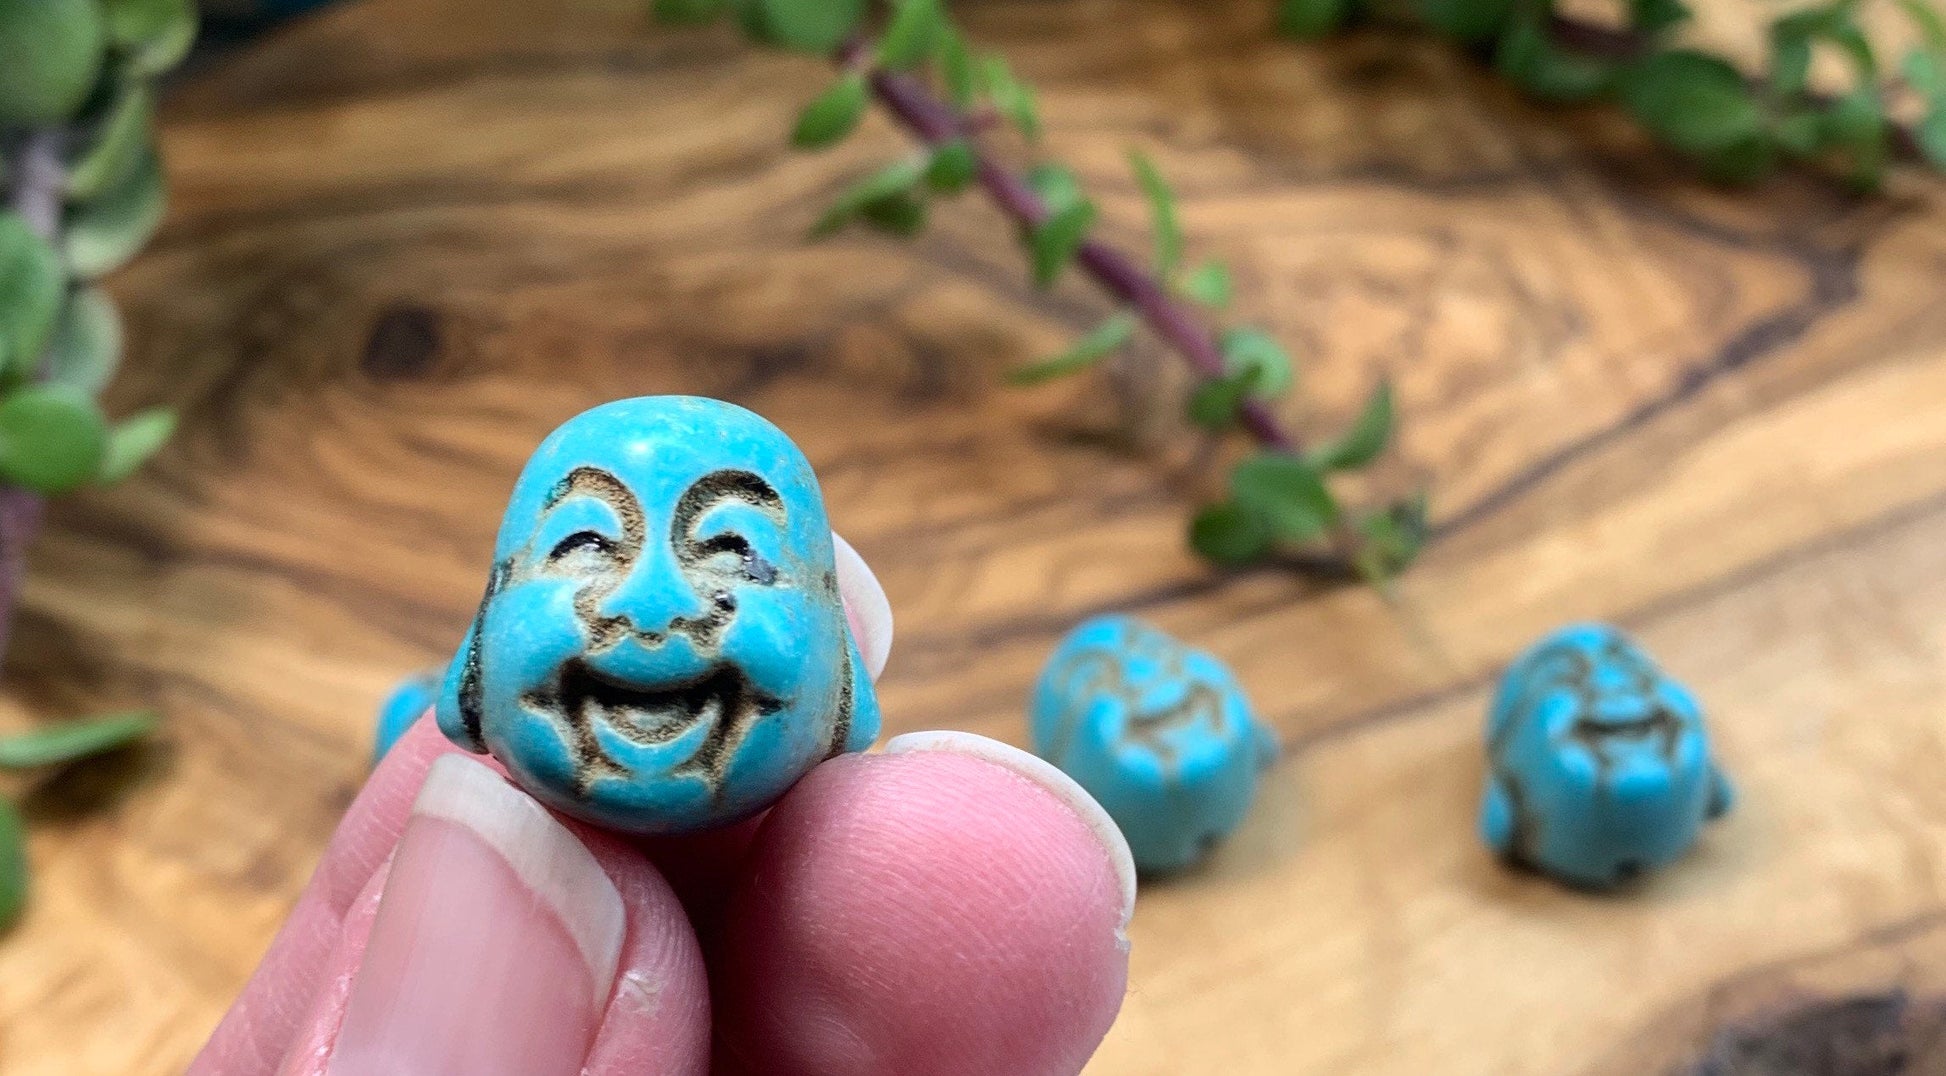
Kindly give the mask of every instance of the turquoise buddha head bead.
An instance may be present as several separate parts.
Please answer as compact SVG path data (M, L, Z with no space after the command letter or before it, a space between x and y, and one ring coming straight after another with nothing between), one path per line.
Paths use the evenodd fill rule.
M1031 709L1032 736L1036 752L1069 774L1102 804L1126 837L1139 870L1156 875L1190 867L1242 821L1255 795L1261 770L1275 755L1274 739L1256 721L1241 687L1225 664L1132 617L1106 616L1087 621L1072 631L1051 655L1034 692Z
M1505 673L1491 708L1487 732L1488 776L1480 823L1485 842L1502 856L1580 888L1610 888L1675 860L1692 846L1705 823L1722 815L1732 806L1732 788L1714 762L1700 705L1685 687L1662 672L1643 650L1619 629L1599 624L1574 624L1555 631L1523 654Z
M836 753L866 748L878 734L878 706L840 599L831 531L815 475L802 453L779 429L750 411L721 401L674 396L627 399L594 408L564 423L539 446L518 478L501 524L482 604L445 675L437 706L439 726L457 744L495 757L528 792L559 810L608 827L645 834L692 832L738 822L771 804L816 763Z
M430 671L412 675L399 682L379 708L375 729L373 763L380 761L418 718L434 705L441 680L439 671Z

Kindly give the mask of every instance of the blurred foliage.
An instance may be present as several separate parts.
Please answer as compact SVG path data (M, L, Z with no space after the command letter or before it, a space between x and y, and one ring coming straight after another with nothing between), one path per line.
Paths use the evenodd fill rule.
M1423 495L1363 512L1343 505L1332 487L1337 476L1370 466L1390 444L1394 429L1392 393L1381 383L1347 431L1317 448L1301 450L1265 405L1294 391L1297 364L1277 338L1258 326L1235 324L1216 332L1205 325L1233 301L1233 275L1218 261L1189 264L1175 194L1157 167L1141 152L1130 153L1131 181L1148 203L1153 248L1146 270L1094 238L1100 211L1073 171L1035 153L1043 132L1034 91L998 55L977 50L949 19L940 0L895 0L875 5L858 0L654 0L653 10L665 23L694 24L729 17L758 43L825 57L837 64L836 79L803 107L790 137L795 146L812 151L839 144L890 91L922 94L928 121L898 116L925 143L920 153L891 161L845 188L811 228L817 238L855 224L906 237L922 230L934 202L978 184L1020 222L1019 237L1035 285L1049 288L1090 248L1096 260L1089 273L1122 304L1065 351L1011 372L1013 384L1034 385L1087 371L1128 347L1145 327L1199 373L1183 405L1190 423L1211 435L1242 434L1257 444L1233 464L1223 496L1196 514L1187 531L1191 547L1213 562L1236 566L1287 553L1318 553L1291 562L1381 583L1410 563L1427 538ZM1031 163L1010 168L991 154L989 143L1002 127L1011 129L1016 152Z
M197 16L191 0L0 0L0 186L6 205L0 212L0 482L13 497L51 495L126 478L160 447L174 428L174 415L156 408L113 422L97 402L121 359L123 336L117 309L95 281L133 257L160 223L165 192L153 131L153 80L183 60L196 36ZM56 766L121 746L146 733L153 721L148 715L117 715L0 738L0 770ZM26 871L17 813L0 802L0 926L11 920L25 897ZM6 549L0 555L17 560L22 550Z
M1760 74L1742 71L1731 60L1682 43L1682 32L1692 15L1684 0L1628 0L1624 27L1597 27L1562 17L1551 0L1404 0L1403 5L1372 0L1279 0L1279 27L1295 37L1319 37L1360 20L1410 21L1490 58L1496 70L1537 98L1551 102L1612 101L1627 111L1663 144L1696 162L1706 175L1725 182L1752 182L1793 161L1834 168L1862 191L1879 188L1890 162L1903 155L1946 169L1946 22L1931 0L1892 0L1912 26L1915 43L1900 57L1889 57L1868 37L1860 21L1861 0L1843 0L1779 10L1767 26L1768 54ZM1828 50L1840 60L1849 80L1835 92L1813 88L1809 77L1815 54ZM1918 118L1908 125L1894 120L1892 107L1899 95L1910 95Z
M161 444L173 422L166 412L152 410L112 424L95 401L120 361L122 334L114 305L92 282L131 259L160 223L165 189L152 133L152 80L182 59L195 37L195 10L188 0L0 0L0 175L9 208L0 212L0 481L46 495L125 477Z

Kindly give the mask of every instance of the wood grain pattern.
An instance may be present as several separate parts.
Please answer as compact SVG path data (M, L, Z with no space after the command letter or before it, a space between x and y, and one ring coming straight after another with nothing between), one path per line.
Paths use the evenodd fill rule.
M1180 185L1192 242L1238 270L1241 312L1297 346L1317 426L1341 423L1381 372L1396 379L1403 449L1373 480L1388 490L1430 484L1440 537L1391 605L1363 589L1323 589L1274 571L1218 575L1185 552L1180 526L1201 480L1167 410L1129 424L1100 381L1022 392L998 387L999 372L1054 348L1104 308L1078 280L1034 294L999 215L968 199L911 246L857 234L807 246L801 233L838 185L903 143L877 119L846 148L806 158L783 148L793 109L829 75L812 61L747 52L729 34L656 31L635 0L369 0L303 23L195 75L162 111L175 200L159 241L116 281L136 348L114 400L182 406L185 435L137 482L59 503L35 556L9 667L6 721L154 700L169 716L163 743L121 764L32 794L38 902L0 952L0 1070L10 1074L177 1072L246 977L363 774L374 705L395 678L446 656L478 596L499 508L530 445L567 415L615 395L682 391L724 396L767 413L800 440L824 477L833 519L881 572L900 624L882 695L890 731L951 725L1023 741L1023 702L1042 657L1079 616L1133 610L1230 660L1289 749L1254 817L1205 872L1145 890L1136 919L1133 990L1095 1072L1548 1074L1689 1071L1783 1003L1862 1002L1810 1013L1873 1037L1932 1027L1946 894L1946 303L1946 190L1920 180L1866 202L1800 176L1734 195L1698 185L1609 114L1539 112L1441 48L1373 37L1300 48L1271 38L1266 4L1138 0L967 0L954 8L1041 88L1050 144L1100 193L1112 233L1139 243L1140 201L1121 156L1141 144ZM1487 682L1529 637L1578 616L1612 618L1635 630L1708 704L1743 805L1687 863L1626 898L1592 899L1500 870L1472 836ZM1122 397L1154 410L1169 380L1132 376Z

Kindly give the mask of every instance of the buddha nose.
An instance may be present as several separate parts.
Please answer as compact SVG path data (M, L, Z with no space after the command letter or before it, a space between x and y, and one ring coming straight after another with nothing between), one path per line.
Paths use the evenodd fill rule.
M617 586L598 601L594 612L602 619L627 624L638 637L650 637L657 643L722 609L724 601L734 610L734 599L729 594L702 593L687 579L667 546L644 550Z

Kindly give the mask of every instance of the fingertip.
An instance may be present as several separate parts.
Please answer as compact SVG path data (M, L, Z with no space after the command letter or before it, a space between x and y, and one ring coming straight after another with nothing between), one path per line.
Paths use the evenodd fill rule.
M1077 1072L1113 1022L1126 983L1126 884L1116 857L1066 795L986 748L947 741L909 741L892 754L841 757L818 767L772 810L752 848L746 881L734 893L725 939L719 1026L745 1061L762 1071L933 1072Z
M671 887L637 850L617 836L556 817L481 761L448 751L432 762L395 850L353 904L281 1071L293 1075L452 1071L485 1076L572 1073L613 1076L637 1072L704 1073L708 1064L708 992L701 951Z
M1070 810L1087 829L1107 857L1119 894L1118 935L1126 946L1125 932L1137 898L1137 870L1127 839L1102 805L1068 774L1046 760L1013 745L986 736L953 730L931 730L902 734L885 743L885 755L934 752L956 754L990 763L1034 784Z

